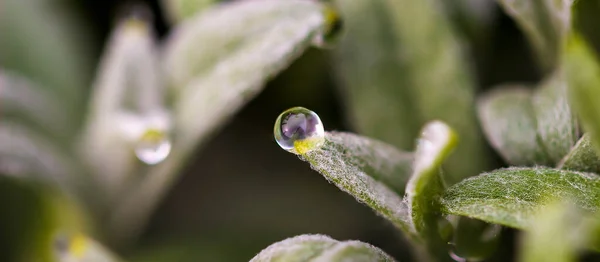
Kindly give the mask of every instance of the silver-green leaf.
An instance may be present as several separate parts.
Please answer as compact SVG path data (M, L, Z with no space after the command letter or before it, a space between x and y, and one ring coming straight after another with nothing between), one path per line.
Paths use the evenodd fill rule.
M470 217L493 223L521 229L529 229L533 226L535 214L554 199L571 201L575 207L589 213L597 212L600 208L600 177L594 174L547 168L508 168L497 170L467 179L447 189L441 201L441 208L444 213Z
M597 174L600 173L600 158L596 152L592 143L589 133L583 134L583 136L572 149L563 159L557 167L561 169L576 171L595 173Z
M217 4L218 0L162 0L162 5L167 12L167 16L171 23L176 24L190 18L204 10L212 5Z
M249 261L254 262L337 262L348 261L391 262L395 260L378 248L366 243L355 241L339 241L323 235L300 235L273 244L262 251Z
M408 216L408 209L406 204L400 196L404 192L403 188L410 174L410 169L413 159L412 154L399 151L393 147L375 140L347 133L327 132L325 138L325 144L320 148L309 152L300 157L309 163L313 169L319 172L329 181L361 202L369 206L382 216L406 232L413 232ZM389 185L385 181L392 181Z
M441 175L441 166L444 161L454 149L457 143L457 136L453 130L443 122L438 121L434 121L429 123L424 127L416 149L412 175L406 187L406 192L405 201L408 205L409 215L413 232L425 243L431 254L439 260L443 260L443 258L448 258L444 243L439 234L438 228L439 212L439 197L442 195L445 188L445 183Z
M523 87L501 86L479 98L478 108L479 116L484 131L490 143L500 154L507 162L513 165L523 165L523 166L535 164L549 165L548 157L542 147L541 142L537 134L537 125L531 102L532 91Z

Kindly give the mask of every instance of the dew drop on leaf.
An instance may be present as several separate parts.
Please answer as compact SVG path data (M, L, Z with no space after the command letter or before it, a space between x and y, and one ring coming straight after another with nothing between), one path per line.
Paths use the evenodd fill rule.
M277 142L282 148L296 154L304 154L314 149L318 148L323 144L325 135L323 124L316 113L303 107L294 107L283 112L277 119L274 128L274 135Z
M157 164L163 161L169 154L171 150L171 142L167 134L161 130L149 129L143 134L137 143L135 147L135 153L138 159L143 162L149 165Z

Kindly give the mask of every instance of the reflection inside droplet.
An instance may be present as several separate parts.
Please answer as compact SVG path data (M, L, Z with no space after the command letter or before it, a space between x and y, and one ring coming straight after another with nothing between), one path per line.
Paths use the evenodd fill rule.
M168 135L163 132L159 130L147 130L144 134L140 139L137 144L135 148L135 153L138 159L146 164L151 165L157 164L163 161L169 154L171 150L171 142L168 137Z
M303 107L295 107L285 111L277 118L274 129L274 135L278 144L284 149L297 154L303 154L315 148L318 148L324 142L324 129L321 121L317 114Z

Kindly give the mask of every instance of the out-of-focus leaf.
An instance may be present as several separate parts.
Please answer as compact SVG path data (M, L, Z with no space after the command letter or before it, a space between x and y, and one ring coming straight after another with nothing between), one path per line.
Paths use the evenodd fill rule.
M600 159L597 154L592 144L590 136L587 132L577 143L572 149L564 158L558 166L558 168L563 169L575 171L587 172L594 173L600 173Z
M563 70L559 68L539 83L534 91L524 86L499 86L479 99L478 108L480 121L490 143L509 164L516 165L528 166L535 165L544 165L553 166L559 163L575 144L579 135L578 124L567 98L567 80Z
M78 233L78 234L63 235L59 234L55 236L54 243L54 250L55 248L54 256L57 262L117 262L121 260L97 242L82 234Z
M572 11L573 26L577 31L581 33L583 37L589 41L590 46L594 47L596 53L600 54L600 23L598 23L598 19L597 14L600 13L600 1L574 1Z
M73 138L69 135L77 127L73 120L68 118L68 112L61 101L53 99L53 96L48 89L38 86L27 79L13 72L6 71L0 69L0 116L3 121L9 120L21 123L29 128L45 135L50 139L59 142L64 146L69 146L69 141Z
M85 130L80 150L93 168L98 183L108 196L116 196L127 181L129 175L135 173L140 162L135 159L134 148L148 128L157 128L160 132L168 127L157 127L149 126L153 119L158 118L158 122L168 122L168 114L164 113L164 86L160 78L157 51L154 46L153 32L147 22L137 17L125 17L117 26L114 31L103 55L94 84L92 96Z
M458 28L476 44L482 41L488 33L496 15L495 0L458 0L456 1L439 1L445 5L450 17L454 20Z
M350 261L365 261L382 262L387 261L391 262L395 260L378 248L362 242L356 241L338 241L327 236L321 235L300 235L273 244L262 251L251 260L251 262L275 262L279 261L292 262L302 262L306 261L323 262Z
M162 0L162 5L167 12L167 15L172 24L176 24L191 18L205 9L220 1L217 0Z
M585 131L589 133L592 142L595 146L596 152L600 152L600 105L597 100L600 95L600 67L596 56L586 43L574 33L569 40L566 50L565 58L566 70L569 81L569 92L572 103L582 122Z
M385 0L386 8L390 10L391 18L390 27L394 29L396 42L396 52L407 61L410 85L403 88L410 88L414 106L410 114L417 114L421 117L419 125L432 120L441 120L451 126L457 133L461 140L454 154L444 163L445 177L448 182L452 184L459 181L465 177L477 174L486 168L488 163L483 145L483 139L476 121L474 92L475 84L458 39L446 18L432 1L407 1Z
M457 143L457 137L453 130L445 124L438 121L434 121L429 123L424 127L416 149L415 158L412 175L407 185L405 200L408 206L412 229L425 243L430 253L440 261L448 258L445 246L439 234L438 228L439 210L439 198L446 187L441 175L441 165L455 147Z
M407 232L413 231L409 221L407 205L400 196L404 192L403 187L407 181L410 173L410 167L413 160L412 154L400 152L391 146L375 140L347 133L327 132L325 138L325 143L322 147L304 154L301 158L311 164L312 168L320 173L328 180L341 189L354 197L359 201L374 209L377 213L390 221L396 226ZM388 186L385 181L395 181Z
M37 178L48 182L52 182L66 190L73 192L76 185L75 176L78 170L76 165L72 161L70 155L62 149L35 132L21 125L5 120L0 126L0 172L7 175L32 178Z
M450 242L452 246L452 252L457 256L465 259L469 261L481 261L489 257L495 252L500 240L500 235L502 227L499 225L486 223L482 221L465 217L458 217L454 216L456 223L453 236Z
M393 32L390 28L390 16L383 1L379 0L369 1L337 0L336 3L344 19L344 28L339 42L334 50L337 78L343 85L342 93L346 100L346 109L353 124L362 134L388 142L402 149L412 149L420 127L420 117L411 98L408 77L409 63L396 54L396 40Z
M541 142L537 134L538 130L531 100L531 91L523 87L501 86L480 98L478 105L479 117L484 131L490 143L508 163L515 165L550 164L549 160L542 147Z
M459 45L459 41L452 31L446 18L432 1L395 1L390 0L368 1L339 0L335 2L342 11L346 29L341 38L336 56L336 63L339 78L344 86L344 93L348 98L348 109L351 119L361 133L383 140L403 149L409 148L417 137L420 126L430 120L439 119L453 126L463 140L455 153L445 165L449 182L454 183L467 176L476 174L483 170L487 162L484 156L481 137L479 133L473 108L474 102L473 90L474 84Z
M506 13L510 15L524 31L538 56L541 65L546 71L557 65L570 25L572 0L497 0L504 9Z
M594 231L588 231L584 229L588 225L583 223L581 215L573 206L565 203L557 202L550 203L534 216L532 225L529 231L525 232L521 248L520 261L526 262L545 261L568 262L573 261L577 261L577 250L587 243L588 233Z
M58 232L83 231L87 228L85 218L75 203L55 190L39 183L35 183L0 175L0 209L5 210L0 217L0 242L3 247L3 252L0 252L0 261L24 262L29 261L50 262L55 261L53 257L54 247L53 237Z
M577 120L568 102L567 89L567 83L563 72L558 70L541 83L532 95L531 100L537 128L537 133L541 145L551 163L556 164L567 154L577 141L579 134Z
M165 49L164 66L169 85L173 94L174 120L174 129L173 152L164 162L151 169L138 187L128 195L113 214L112 221L113 232L118 232L125 238L132 237L144 224L144 220L175 179L184 162L192 151L249 100L261 91L265 82L285 68L298 56L311 45L313 39L328 28L331 22L325 16L329 9L319 2L298 0L281 1L273 0L256 0L232 2L207 9L199 15L180 24L170 37Z
M67 109L64 113L63 118L81 122L83 104L86 100L84 95L91 73L91 61L90 53L86 48L92 44L82 37L87 35L82 32L84 23L75 17L72 12L54 1L18 0L7 0L0 3L0 63L3 68L22 74L36 83L41 83L46 90L51 100L61 101L63 107ZM74 135L76 130L70 128L69 134Z
M600 177L594 174L546 168L510 168L497 170L475 177L467 179L447 189L441 201L442 205L442 211L448 214L465 216L482 220L488 222L521 229L530 229L535 222L534 217L537 212L554 199L571 201L576 207L590 213L600 211Z

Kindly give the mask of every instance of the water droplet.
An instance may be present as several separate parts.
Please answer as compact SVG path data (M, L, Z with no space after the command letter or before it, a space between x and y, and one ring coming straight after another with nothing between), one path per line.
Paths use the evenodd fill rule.
M153 129L149 129L142 135L137 144L135 148L135 153L138 159L143 162L149 165L157 164L163 161L169 154L171 150L171 142L167 134L160 130Z
M321 146L324 141L324 136L325 134L323 125L317 114L312 111L302 107L295 107L285 111L277 118L274 129L274 135L277 142L282 148L296 154L303 154Z
M312 42L316 46L322 48L331 48L336 41L343 27L343 22L339 15L338 11L334 7L330 6L326 6L323 12L324 17L326 25L325 26L321 33L317 34L314 38Z

